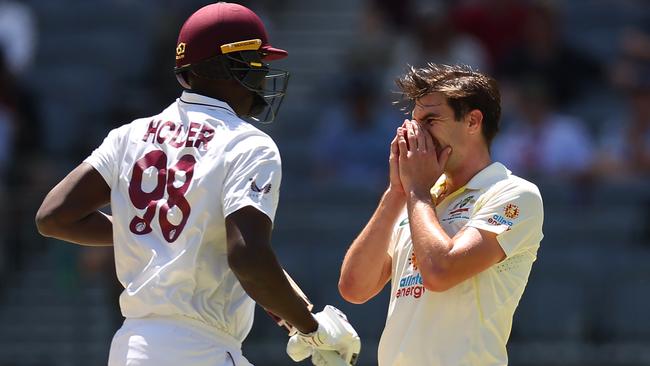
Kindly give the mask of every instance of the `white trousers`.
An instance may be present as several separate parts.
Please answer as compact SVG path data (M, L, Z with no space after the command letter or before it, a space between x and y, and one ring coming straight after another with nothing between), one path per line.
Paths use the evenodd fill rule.
M195 320L177 317L150 317L137 319L126 319L123 325L114 335L111 345L108 366L253 366L241 353L241 344L229 335L217 329Z

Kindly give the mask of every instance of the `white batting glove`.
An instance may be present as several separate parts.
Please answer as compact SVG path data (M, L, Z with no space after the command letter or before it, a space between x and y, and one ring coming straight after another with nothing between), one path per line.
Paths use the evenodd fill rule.
M289 338L287 345L287 350L286 348L287 353L293 361L298 362L303 360L307 358L312 355L313 351L313 347L306 343L298 341L297 334Z
M308 334L299 333L291 337L287 345L287 353L296 362L300 361L308 357L312 354L312 350L336 351L345 362L344 365L352 365L356 362L360 349L360 339L357 333L347 320L346 316L339 310L332 306L328 305L323 311L313 315L319 324L318 328L315 332ZM316 358L312 357L312 361L316 364L326 365L323 363L318 363L322 357L318 356Z
M330 351L324 350L314 349L311 359L314 366L349 366L354 364L345 360L338 352L334 351Z

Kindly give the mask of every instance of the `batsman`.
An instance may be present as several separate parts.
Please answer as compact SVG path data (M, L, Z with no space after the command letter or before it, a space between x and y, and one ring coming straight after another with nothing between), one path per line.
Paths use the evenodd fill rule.
M280 155L273 139L243 119L270 122L276 117L287 87L289 72L272 68L268 62L286 57L287 51L271 46L263 23L255 13L242 5L220 2L203 7L190 16L182 26L175 49L175 75L184 89L181 96L158 114L136 120L111 131L98 148L48 193L36 215L36 223L40 234L78 244L96 246L114 246L117 276L124 288L119 300L125 321L112 340L108 362L109 366L251 366L242 354L241 345L252 327L255 301L295 332L287 346L288 355L296 362L311 356L313 363L319 365L350 365L356 360L360 347L359 337L342 313L328 305L321 313L312 314L309 305L284 274L271 246L271 233L279 195L281 176ZM109 204L112 216L99 210Z

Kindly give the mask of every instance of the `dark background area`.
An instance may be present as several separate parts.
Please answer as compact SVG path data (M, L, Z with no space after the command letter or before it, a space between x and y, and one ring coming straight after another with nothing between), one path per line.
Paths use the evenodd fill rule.
M387 292L363 305L345 304L336 290L339 267L347 247L370 216L387 182L388 146L395 128L403 121L393 81L410 64L418 66L428 62L465 63L498 78L503 96L502 131L493 146L494 158L539 185L545 204L544 238L524 296L517 311L509 344L510 364L528 366L650 366L650 170L650 3L642 0L593 0L547 1L502 0L444 1L251 0L244 3L264 18L273 44L289 51L289 58L274 64L292 72L288 95L275 123L259 126L276 140L283 158L283 185L273 242L282 263L315 302L318 310L330 303L345 311L364 342L359 366L376 365L376 350L388 307ZM32 217L46 192L100 143L109 130L139 117L156 114L181 94L172 72L177 33L184 19L207 1L101 0L0 1L0 217L0 366L106 365L110 338L122 320L117 310L117 289L110 250L83 248L38 236ZM248 358L258 366L289 365L283 332L258 310L254 327L243 348Z

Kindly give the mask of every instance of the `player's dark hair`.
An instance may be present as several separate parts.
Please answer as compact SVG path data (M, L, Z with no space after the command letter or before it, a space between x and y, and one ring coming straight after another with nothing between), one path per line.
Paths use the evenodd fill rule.
M482 133L488 147L498 132L501 112L500 93L496 81L492 78L476 71L466 65L448 65L429 63L426 67L418 68L410 66L406 74L396 80L396 84L400 88L403 98L413 103L418 99L430 93L439 92L446 96L449 106L453 109L455 120L461 120L466 114L475 109L479 110L483 113Z

